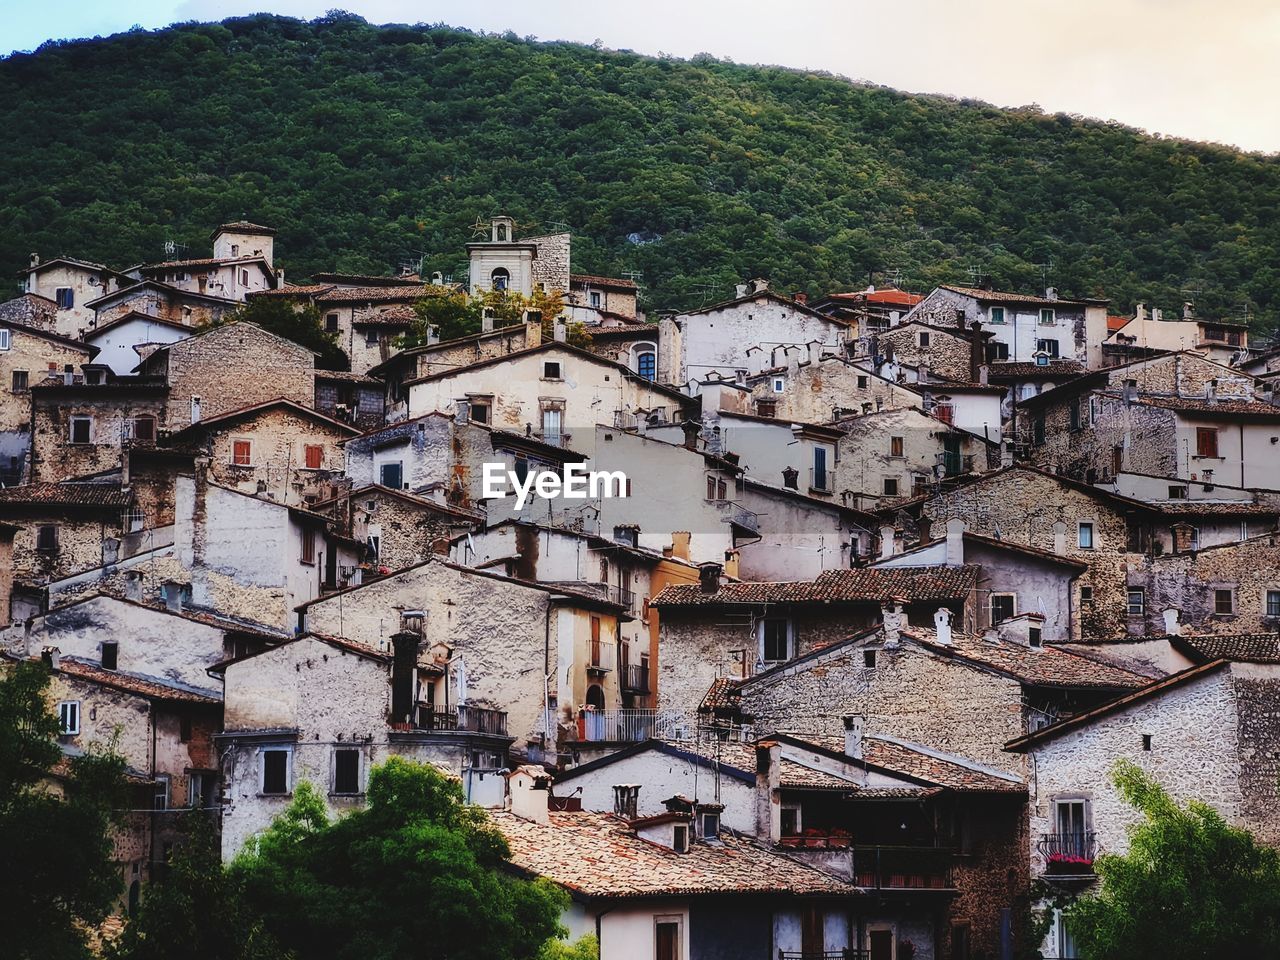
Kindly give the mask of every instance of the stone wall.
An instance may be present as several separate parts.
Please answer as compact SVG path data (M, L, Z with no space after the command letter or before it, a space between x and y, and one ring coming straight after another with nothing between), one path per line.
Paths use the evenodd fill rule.
M1280 680L1275 667L1233 664L1231 668L1238 720L1239 774L1242 820L1252 828L1260 840L1273 845L1280 844L1280 755L1275 748L1280 741Z
M10 349L0 352L0 431L29 430L32 416L30 387L38 383L47 376L51 366L60 373L70 364L78 374L80 365L88 361L91 350L83 345L79 348L17 330L11 329ZM26 382L15 390L14 373Z
M45 511L25 510L22 516L8 516L3 519L19 527L13 542L13 570L15 582L44 583L101 565L107 559L114 556L119 547L122 535L119 513L109 517L60 512L52 506ZM38 528L49 524L57 528L57 549L53 551L37 551Z
M1169 607L1179 610L1182 627L1192 633L1243 633L1280 629L1280 618L1267 616L1267 592L1280 590L1280 535L1272 533L1231 544L1224 544L1195 551L1153 557L1147 567L1133 569L1127 576L1128 585L1146 589L1145 615L1128 620L1129 633L1136 635L1162 634L1164 630L1162 612ZM1233 613L1217 613L1215 601L1216 590L1231 590L1233 594Z
M155 418L153 437L166 428L167 404L163 388L151 390L116 389L110 386L94 387L54 387L36 387L33 393L34 426L29 474L31 482L56 482L118 469L122 463L122 451L132 435L133 419L147 416ZM71 443L71 417L91 417L90 442ZM154 444L154 440L137 443Z
M532 288L537 291L539 283L545 283L547 290L568 292L570 288L571 259L571 233L562 233L553 235L524 238L519 242L537 244L537 253L531 265Z
M1173 411L1127 402L1123 398L1092 392L1019 414L1021 436L1030 439L1037 435L1036 421L1043 422L1044 442L1032 445L1029 459L1033 464L1078 480L1089 482L1109 476L1114 472L1114 450L1120 447L1122 470L1169 477L1178 477L1177 419ZM1073 426L1072 411L1074 407L1076 419Z
M276 407L208 429L204 437L204 447L209 459L209 479L224 486L297 506L308 499L325 499L334 494L336 487L345 484L345 453L339 443L352 435L351 431L282 407ZM250 441L250 465L237 465L234 461L234 443L239 440ZM306 450L310 445L322 448L319 468L307 467Z
M865 370L837 358L830 358L814 363L806 362L748 379L751 389L752 414L758 412L760 403L773 401L778 418L810 423L827 423L841 415L875 412L879 410L921 406L922 399L919 395L889 382ZM783 391L774 390L777 379L783 380Z
M966 382L972 380L972 349L969 339L922 324L911 323L897 326L877 335L877 347L881 356L891 357L896 363L914 367L926 366L931 375L955 381ZM927 345L920 345L921 333L928 335Z

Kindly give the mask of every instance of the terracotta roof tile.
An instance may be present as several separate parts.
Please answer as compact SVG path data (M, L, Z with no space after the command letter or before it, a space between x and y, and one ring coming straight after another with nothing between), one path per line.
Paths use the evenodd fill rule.
M669 585L651 601L653 605L670 607L739 604L825 602L882 602L897 598L911 603L964 598L973 588L980 569L974 565L919 567L842 569L827 571L812 581L734 583L722 585L713 593L704 592L698 584Z
M511 848L512 863L522 870L542 876L583 896L617 898L726 893L775 893L849 895L853 890L846 884L786 856L725 833L720 844L693 843L687 853L679 853L638 837L624 821L607 814L584 812L550 812L548 825L540 825L504 812L491 816Z
M897 741L868 736L863 740L863 753L867 762L885 769L927 781L936 785L963 791L1000 792L1025 792L1025 785L1013 779L1007 779L985 771L959 757L951 758L939 752Z
M1211 401L1206 398L1160 397L1140 394L1132 399L1134 403L1182 412L1200 414L1255 417L1280 420L1280 408L1272 404L1259 401L1250 401L1231 398L1223 398Z
M588 285L626 290L637 290L637 285L633 280L591 275L575 274L570 277L571 284Z
M1197 635L1171 638L1174 644L1203 661L1222 659L1245 662L1264 663L1280 663L1280 633L1258 633L1252 634Z
M980 637L964 634L954 634L950 645L939 644L934 630L911 626L903 630L903 635L913 638L936 651L955 655L976 664L992 668L1031 686L1134 689L1148 682L1149 678L1128 670L1095 661L1052 645L1034 648L1006 640L992 642Z
M1036 304L1048 306L1060 305L1071 306L1078 306L1082 302L1065 299L1050 299L1040 296L944 284L940 288L953 292L984 302Z
M346 288L336 287L322 294L317 295L315 299L318 304L341 303L410 302L441 292L442 288L427 284L419 284L411 286L367 286Z
M127 507L132 501L131 493L122 489L118 484L106 483L64 482L28 484L0 489L0 504L96 506L121 508Z
M185 702L209 705L221 704L221 699L214 691L202 690L168 680L139 674L108 670L96 664L76 658L60 657L57 672L64 675L97 683L150 699L169 702Z
M1006 362L997 362L989 364L989 378L1017 378L1022 379L1042 377L1047 378L1078 375L1086 372L1083 364L1075 360L1055 360L1045 365L1022 361Z

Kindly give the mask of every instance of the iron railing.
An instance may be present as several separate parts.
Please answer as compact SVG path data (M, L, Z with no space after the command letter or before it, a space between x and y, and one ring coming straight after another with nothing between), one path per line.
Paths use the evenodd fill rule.
M602 673L611 671L615 668L616 660L616 653L614 644L606 640L594 638L589 641L589 659L587 665L588 671Z
M1062 874L1091 874L1096 853L1096 838L1094 833L1081 831L1061 834L1042 834L1037 844L1038 849L1044 859L1048 872Z
M634 743L651 739L688 740L693 738L696 730L696 723L689 715L679 712L637 708L630 708L611 711L585 709L579 712L578 725L579 740L591 742L615 742Z
M507 736L507 712L498 710L468 705L461 705L450 711L439 711L427 705L419 705L415 725L415 730L438 731L460 731L499 736Z
M643 662L642 664L625 664L621 672L621 687L623 692L634 694L650 694L649 677L649 666Z

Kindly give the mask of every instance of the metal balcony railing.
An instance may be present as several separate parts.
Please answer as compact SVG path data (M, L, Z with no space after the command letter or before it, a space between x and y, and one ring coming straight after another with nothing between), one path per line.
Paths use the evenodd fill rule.
M722 521L737 526L754 534L759 534L759 515L732 501L718 501Z
M604 673L614 671L616 664L616 648L611 642L601 639L592 639L589 643L589 657L587 665L587 671L597 673Z
M1042 834L1037 844L1037 848L1044 859L1047 873L1062 874L1092 874L1096 851L1096 838L1094 832L1074 832L1062 834Z
M631 590L624 588L619 585L610 584L608 587L608 595L610 600L622 606L629 612L634 611L635 606L635 593Z
M419 705L413 729L421 731L463 731L498 736L507 736L507 715L505 711L467 705L460 706L450 711L438 711L428 705Z
M548 445L556 447L567 448L571 442L572 438L570 434L565 432L535 432L530 435L536 439Z
M809 489L817 492L830 493L833 489L833 476L830 469L820 469L810 468L809 473Z
M600 711L587 708L578 713L578 735L580 740L591 742L634 743L650 739L688 740L693 737L697 725L689 715L678 712L636 708L611 711Z
M621 688L624 693L644 695L650 693L649 678L649 666L645 664L624 664L621 673Z

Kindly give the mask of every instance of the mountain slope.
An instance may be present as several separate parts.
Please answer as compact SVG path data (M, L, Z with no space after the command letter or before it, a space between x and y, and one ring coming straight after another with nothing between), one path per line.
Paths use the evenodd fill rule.
M756 274L809 293L855 288L895 270L911 288L968 280L974 267L999 285L1110 296L1120 310L1139 300L1171 308L1193 298L1204 315L1253 316L1269 326L1280 310L1280 161L1216 147L1148 137L1118 125L925 97L782 69L656 59L562 43L542 44L431 27L374 27L346 14L309 22L263 16L55 45L0 61L0 223L0 268L17 271L30 251L71 253L117 265L162 258L162 241L173 238L203 256L213 224L242 216L279 227L277 249L291 279L326 269L383 272L425 254L425 269L461 275L475 220L508 211L532 233L573 228L575 269L601 273L641 270L650 309L681 308L721 297L731 283Z

